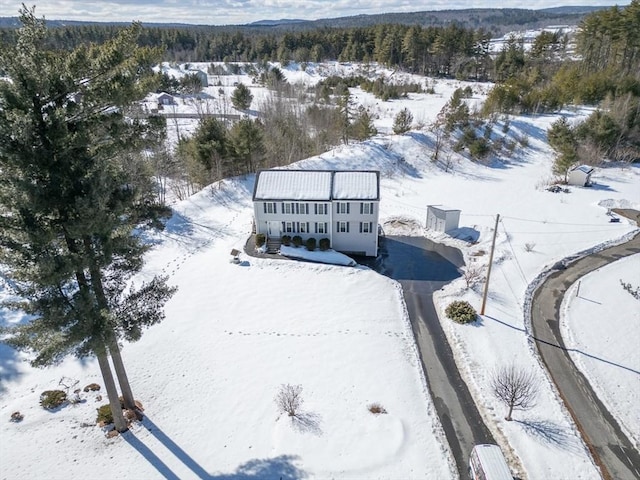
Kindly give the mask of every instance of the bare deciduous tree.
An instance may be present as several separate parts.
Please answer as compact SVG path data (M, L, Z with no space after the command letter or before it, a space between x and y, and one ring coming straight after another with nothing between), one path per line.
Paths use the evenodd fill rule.
M498 369L493 375L491 381L491 385L494 395L508 406L508 412L504 420L511 421L511 416L514 409L526 410L535 406L535 400L538 393L538 382L533 372L511 364Z
M465 281L466 287L469 288L473 286L483 278L483 267L476 265L468 265L462 270L462 274Z
M286 413L291 417L295 417L299 411L300 407L303 403L302 392L302 386L298 385L282 384L275 398L276 405L281 412Z

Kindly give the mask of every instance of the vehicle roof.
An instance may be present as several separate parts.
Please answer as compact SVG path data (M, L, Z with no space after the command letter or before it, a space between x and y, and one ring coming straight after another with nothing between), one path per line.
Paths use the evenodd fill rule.
M513 477L499 446L490 444L484 444L480 445L476 445L473 449L476 453L487 479L496 480L513 480Z

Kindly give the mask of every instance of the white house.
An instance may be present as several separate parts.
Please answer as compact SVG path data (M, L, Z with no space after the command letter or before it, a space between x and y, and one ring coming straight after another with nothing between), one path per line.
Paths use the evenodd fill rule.
M380 189L379 171L280 170L264 170L258 172L253 193L255 228L257 233L265 234L268 239L279 239L284 235L299 236L305 241L313 236L318 243L321 238L328 238L332 249L354 255L377 256Z
M591 186L591 176L594 170L592 167L585 165L580 165L572 168L568 173L567 182L569 185L584 186Z
M450 208L440 205L427 205L426 229L433 230L439 232L447 232L458 228L459 224L460 210Z

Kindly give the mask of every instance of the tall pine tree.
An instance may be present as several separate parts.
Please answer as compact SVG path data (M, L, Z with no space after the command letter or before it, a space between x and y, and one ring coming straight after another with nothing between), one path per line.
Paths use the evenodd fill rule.
M78 357L97 356L117 429L126 430L115 383L108 360L111 356L126 407L136 410L117 342L138 340L144 328L163 320L163 305L174 291L163 278L154 278L146 284L135 286L131 279L141 268L145 247L133 232L149 212L146 193L127 168L128 159L159 138L150 132L151 125L126 118L127 108L153 90L157 79L151 68L158 56L156 51L135 45L141 27L135 24L104 44L81 46L69 53L47 49L47 31L44 20L36 18L34 11L22 8L20 18L22 24L16 44L0 46L0 69L7 78L0 82L0 261L7 266L18 300L10 305L29 314L32 320L11 330L7 343L33 353L32 364L39 367L54 364L70 354Z

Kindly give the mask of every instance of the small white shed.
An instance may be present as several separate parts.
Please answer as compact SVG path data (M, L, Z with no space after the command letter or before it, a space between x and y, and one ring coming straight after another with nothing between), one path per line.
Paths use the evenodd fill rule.
M458 209L454 209L439 205L427 205L426 229L433 230L439 232L447 232L458 228L459 224L459 219L461 211Z
M569 185L582 186L591 186L591 175L594 170L592 167L585 165L580 165L575 167L574 167L569 171L567 181Z

